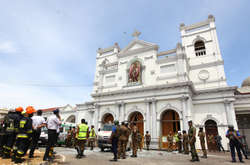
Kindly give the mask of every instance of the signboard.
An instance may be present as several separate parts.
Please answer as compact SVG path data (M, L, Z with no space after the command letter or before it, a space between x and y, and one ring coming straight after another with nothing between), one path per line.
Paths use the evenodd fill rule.
M167 142L167 137L165 136L162 137L162 142L165 143Z

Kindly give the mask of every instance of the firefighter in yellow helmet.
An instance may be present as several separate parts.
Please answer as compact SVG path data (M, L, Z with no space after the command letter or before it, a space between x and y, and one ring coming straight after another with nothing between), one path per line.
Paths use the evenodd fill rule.
M80 158L84 156L84 154L85 144L87 140L89 135L89 131L88 131L89 129L85 122L85 119L82 119L81 122L82 123L78 125L77 130L76 137L77 135L77 144L76 149L78 154L77 154L76 158Z
M32 120L31 118L33 114L34 113L36 112L34 108L32 106L28 106L25 111L22 112L23 116L24 117L20 120L19 125L16 144L17 150L15 154L14 152L14 156L13 158L16 164L17 163L22 163L22 158L26 153L29 147L31 136L32 138Z

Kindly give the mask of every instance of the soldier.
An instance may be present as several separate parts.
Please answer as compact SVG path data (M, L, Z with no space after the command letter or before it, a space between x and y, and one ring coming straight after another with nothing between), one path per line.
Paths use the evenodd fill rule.
M199 130L198 137L199 135L200 143L203 153L203 156L200 158L207 158L207 153L205 145L205 134L202 127L200 127Z
M71 138L72 136L71 140L71 144L74 148L76 145L77 141L76 134L76 130L75 126L74 126L71 132Z
M26 111L23 111L23 115L24 115L22 119L20 120L16 143L17 151L14 153L13 160L16 163L22 163L22 157L25 156L26 153L29 147L31 141L30 140L32 137L32 120L31 118L35 112L35 110L32 106L28 106L26 109Z
M240 148L242 152L245 157L245 159L248 159L247 149L246 145L247 147L246 139L244 138L246 138L244 135L239 137L240 139L239 140L240 144Z
M132 133L132 142L133 152L131 156L132 157L137 157L138 142L139 141L138 138L139 133L138 129L136 125L136 123L133 124Z
M67 133L66 145L67 147L71 147L72 141L72 127L69 127L69 129Z
M213 134L209 134L211 135L208 135L208 142L209 146L212 146L209 148L209 152L214 151L215 151L213 145L214 147L215 141L215 139Z
M224 147L222 146L221 141L222 139L220 135L219 134L215 136L216 145L219 152L221 151L221 148L224 153L225 153Z
M227 133L226 131L226 136L229 140L230 149L231 153L232 162L236 162L235 155L235 149L236 147L236 151L237 151L240 162L244 163L243 162L245 161L242 160L242 156L240 150L240 145L239 141L240 133L238 131L234 130L234 126L230 125L228 128Z
M138 150L139 148L141 152L142 150L143 145L142 142L142 138L143 138L140 132L138 134Z
M77 154L76 158L82 158L84 156L85 144L87 140L89 135L89 131L88 131L89 129L85 122L85 119L82 119L81 122L82 123L78 125L77 130L77 148L78 156Z
M178 136L177 134L178 142L177 141L178 148L178 152L181 153L182 153L182 136L181 131L178 131Z
M192 158L190 161L194 162L195 161L199 161L199 156L198 158L197 152L195 147L196 137L196 130L193 126L191 119L188 123L189 124L189 128L188 133L190 146L191 150L191 154Z
M120 152L118 156L118 160L121 155L124 160L126 157L126 153L125 155L126 149L126 142L128 141L128 137L129 131L127 127L126 127L124 122L122 122L122 124L119 130L119 146Z
M151 140L151 134L150 136L149 131L146 131L146 136L145 134L146 141L146 145L148 151L149 149L149 148Z
M168 151L171 152L172 152L173 148L173 138L172 131L170 131L167 137L168 143Z
M183 132L183 144L184 154L189 154L189 148L188 144L189 144L188 136L185 130L183 130L182 134Z
M94 125L92 125L91 128L89 138L91 150L93 150L93 149L95 145L96 134L94 129Z
M112 128L112 133L110 138L112 145L112 149L114 156L115 157L111 160L109 161L117 161L117 157L118 159L117 154L118 141L119 137L119 121L114 121L114 125L115 124Z
M128 130L128 132L126 144L126 149L127 147L131 133L131 128L130 128L128 123L125 124L125 125Z

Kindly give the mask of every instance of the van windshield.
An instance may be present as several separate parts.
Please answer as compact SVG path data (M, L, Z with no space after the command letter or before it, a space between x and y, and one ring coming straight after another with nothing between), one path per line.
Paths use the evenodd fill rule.
M104 125L103 129L101 130L106 131L112 131L112 125Z

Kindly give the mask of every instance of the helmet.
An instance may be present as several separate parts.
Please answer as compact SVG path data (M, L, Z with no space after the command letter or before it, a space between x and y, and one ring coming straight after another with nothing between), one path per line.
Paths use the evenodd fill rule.
M16 112L22 112L23 110L23 108L22 107L18 107L14 110L16 110Z
M12 108L7 111L9 112L15 112L15 109Z
M115 120L114 123L115 125L119 125L119 121L117 120Z
M28 106L26 109L26 113L29 114L35 113L36 111L32 106Z

